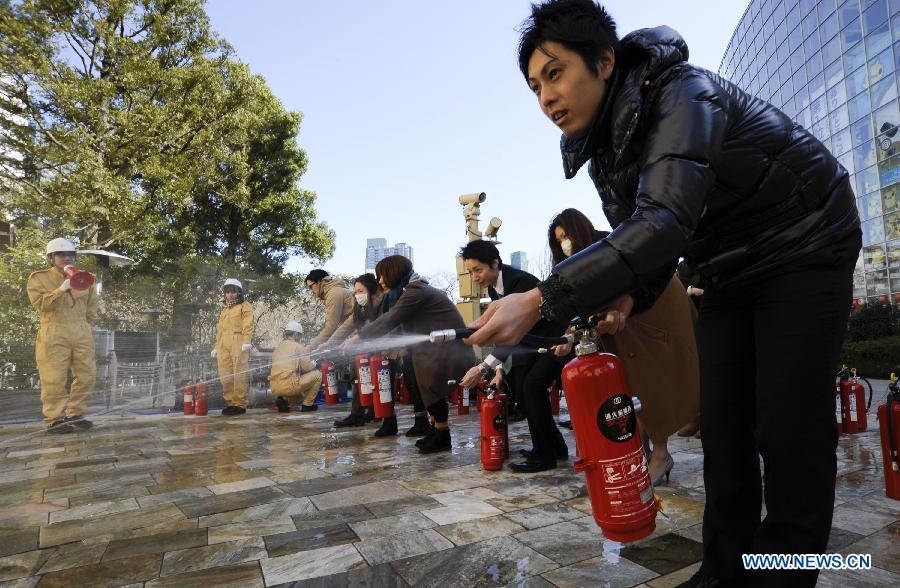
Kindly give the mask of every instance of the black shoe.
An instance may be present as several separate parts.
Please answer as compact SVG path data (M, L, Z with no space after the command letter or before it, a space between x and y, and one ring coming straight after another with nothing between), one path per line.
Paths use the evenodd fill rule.
M427 417L421 416L416 416L414 425L404 435L408 437L422 437L427 435L434 430Z
M510 463L509 466L511 470L517 473L533 473L548 470L555 469L557 465L556 461L543 462L529 459L518 463Z
M366 423L371 422L374 420L374 409L371 407L367 407L365 411L365 413L364 418Z
M569 421L559 421L558 425L561 427L571 430L572 430L572 425L571 420L567 420Z
M397 420L395 416L384 418L380 427L374 434L375 437L395 436L398 432Z
M338 428L349 427L354 427L363 426L365 423L365 418L361 415L354 415L352 413L343 419L338 420L334 421L334 426Z
M433 428L428 432L425 436L419 439L415 443L416 447L420 448L435 434L437 430Z
M66 418L66 422L70 424L77 430L87 430L93 427L93 423L89 421L82 416L77 416L75 417L70 417Z
M426 441L419 447L420 454L429 454L444 451L450 451L452 447L451 437L449 428L443 429L435 429L434 433L422 441Z
M535 459L534 449L520 449L519 454L529 460ZM567 448L562 449L558 449L556 453L556 458L560 460L568 460L569 457Z
M290 406L287 400L283 397L278 397L275 403L279 413L286 413L290 412Z
M676 588L723 588L730 584L722 580L709 576L701 567L690 579L676 586Z
M300 412L310 412L318 410L318 405L314 404L312 405L308 405L303 404L301 407Z
M234 406L228 406L222 410L220 414L227 416L232 416L241 415L246 413L246 409L242 407Z
M71 423L67 422L65 418L60 418L50 424L46 430L46 433L51 434L66 434L73 433L75 430L74 426Z

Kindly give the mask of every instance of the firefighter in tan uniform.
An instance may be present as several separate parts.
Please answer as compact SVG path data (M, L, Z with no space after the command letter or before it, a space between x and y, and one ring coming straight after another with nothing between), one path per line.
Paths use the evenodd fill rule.
M321 373L310 360L306 347L298 341L304 330L298 321L288 321L284 331L284 337L274 352L272 358L272 367L269 380L272 393L278 397L276 402L279 412L290 412L288 397L298 397L302 398L301 412L305 412L317 410L315 400L322 382L322 377Z
M84 416L96 376L95 351L92 331L97 319L98 297L95 285L82 291L73 290L63 268L75 263L75 246L67 239L57 238L49 242L46 249L48 263L52 266L32 273L27 280L27 292L30 301L40 315L40 325L35 348L37 365L40 377L42 410L49 433L70 433L76 430L89 429L92 425ZM66 392L66 384L70 368L73 376L70 392Z
M227 405L222 411L223 416L240 415L246 412L248 380L249 357L253 324L253 310L251 304L244 300L241 282L230 277L225 282L223 287L225 307L220 313L215 347L210 356L217 359L219 376L223 389L224 399Z

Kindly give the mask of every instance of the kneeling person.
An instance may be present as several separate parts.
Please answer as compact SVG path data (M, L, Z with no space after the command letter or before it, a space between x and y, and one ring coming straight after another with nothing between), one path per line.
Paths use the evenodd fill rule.
M289 321L285 327L283 340L278 346L272 356L272 367L269 379L271 390L278 398L276 402L279 412L289 412L289 403L287 398L294 397L302 397L301 413L316 410L315 400L322 383L322 374L309 359L306 349L299 341L300 336L303 332L302 326L296 321Z

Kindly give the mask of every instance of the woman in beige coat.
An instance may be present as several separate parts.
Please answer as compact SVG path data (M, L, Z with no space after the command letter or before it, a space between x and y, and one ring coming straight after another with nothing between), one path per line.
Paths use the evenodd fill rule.
M601 343L605 350L618 356L622 362L631 393L639 398L642 406L638 419L642 430L652 442L649 464L651 479L656 486L667 480L675 461L667 449L667 438L694 419L699 409L699 364L694 331L693 306L679 280L674 275L663 293L652 307L645 312L628 318L627 327L616 335L601 335ZM548 232L548 241L555 264L605 237L606 233L595 230L589 219L577 209L566 209L554 218ZM560 346L557 354L569 354L572 346Z

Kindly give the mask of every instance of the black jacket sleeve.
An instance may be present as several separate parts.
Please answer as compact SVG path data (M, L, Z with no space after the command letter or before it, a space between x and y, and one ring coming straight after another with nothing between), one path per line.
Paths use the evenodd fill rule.
M668 77L646 114L644 149L640 157L641 167L635 211L605 239L585 249L556 266L555 271L568 297L568 304L578 314L587 315L598 311L620 296L643 288L647 291L640 301L643 306L652 305L671 277L678 259L688 244L704 210L706 198L715 180L713 165L722 145L728 123L721 90L713 81L698 71L686 67Z

